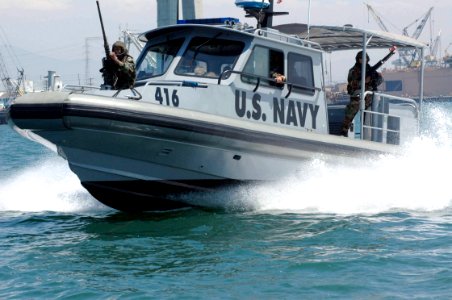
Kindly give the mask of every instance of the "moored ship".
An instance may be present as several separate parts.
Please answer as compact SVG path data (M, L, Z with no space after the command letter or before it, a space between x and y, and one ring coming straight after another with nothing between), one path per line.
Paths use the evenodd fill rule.
M383 74L385 81L384 88L387 93L398 96L413 96L417 95L420 77L418 69L406 68L399 70L386 70ZM452 68L448 67L426 67L424 74L424 97L452 97Z

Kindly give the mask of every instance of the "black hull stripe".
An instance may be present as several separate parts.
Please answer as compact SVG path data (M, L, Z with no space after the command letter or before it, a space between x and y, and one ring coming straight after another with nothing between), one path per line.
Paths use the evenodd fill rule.
M373 152L377 153L381 153L382 151L358 148L351 146L321 142L321 141L304 140L292 137L282 136L275 134L237 128L223 124L216 124L195 120L191 120L179 118L172 116L159 115L151 112L139 112L79 105L67 104L14 104L11 108L11 116L13 119L61 119L66 116L93 118L112 120L131 123L148 125L174 129L178 130L234 139L261 144L265 144L296 149L303 149L315 152L320 148L322 153L328 153L336 155L341 153L358 154L362 153L368 154Z

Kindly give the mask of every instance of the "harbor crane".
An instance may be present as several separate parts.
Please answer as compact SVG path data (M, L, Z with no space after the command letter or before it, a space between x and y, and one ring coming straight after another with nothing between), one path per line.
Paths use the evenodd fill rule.
M426 24L432 13L433 7L430 7L428 11L420 18L417 19L403 28L402 33L403 35L413 37L411 38L417 39L419 38ZM416 62L417 55L416 51L404 49L399 49L398 53L400 58L394 63L404 66L412 67L417 65L417 60ZM380 16L370 4L364 3L367 7L368 11L372 16L379 27L385 32L389 32L388 28L383 22ZM414 32L410 35L408 31L409 28L415 24L418 24ZM434 54L432 45L430 49L431 54Z
M451 45L452 47L452 42L450 43L449 43L445 50L445 56L443 58L443 63L447 66L451 67L452 65L452 57L450 54L449 56L448 50Z
M430 7L430 8L423 16L420 20L420 22L411 36L412 38L417 39L418 39L424 28L429 18L430 18L433 7ZM419 19L416 19L415 21L408 25L403 29L403 34L407 36L409 36L408 32L408 28L413 25L419 21Z
M429 48L430 52L430 54L426 56L426 62L433 65L438 63L438 61L437 57L440 57L436 54L438 54L441 42L441 30L440 30L434 41L432 43Z
M24 72L23 68L16 67L19 75L17 80L12 80L9 74L8 69L1 51L0 49L0 79L2 82L7 93L9 98L14 98L18 96L21 92L21 88L23 84L24 80ZM5 32L1 26L0 28L0 41L2 45L5 45L5 49L8 54L11 61L16 60L19 65L17 58L11 50L11 47L8 40Z
M130 45L133 44L136 50L140 53L144 47L144 43L139 40L139 34L134 33L128 30L123 30L123 38L124 42L127 46L130 52Z
M24 76L24 70L22 69L18 69L19 75L19 76L16 82L13 81L9 75L7 68L2 55L0 51L0 78L8 95L10 98L14 98L20 94L21 93L20 89L23 82Z
M373 7L366 3L364 3L367 7L368 11L373 17L377 24L383 31L388 32L389 32L388 28L386 26L383 22L381 18L373 8Z
M5 64L4 61L4 60L2 55L0 51L0 78L3 84L5 89L8 93L9 94L11 93L13 89L13 85L12 83Z
M400 49L399 54L404 63L409 67L415 67L418 65L417 62L417 52L412 50ZM430 8L420 19L420 21L415 30L411 36L412 38L417 39L419 38L429 18L430 18L433 7L430 7ZM415 24L419 21L419 19L416 19L416 20L405 27L404 27L403 31L403 35L408 36L410 36L408 32L408 28Z

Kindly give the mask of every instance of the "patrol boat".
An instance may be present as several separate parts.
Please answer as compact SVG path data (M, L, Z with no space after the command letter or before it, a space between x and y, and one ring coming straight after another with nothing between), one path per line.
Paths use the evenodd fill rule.
M301 163L318 158L327 163L351 162L362 157L398 152L401 145L418 134L420 104L410 99L374 92L374 108L365 112L363 106L357 116L368 115L356 123L349 137L338 136L331 128L331 113L339 108L328 105L325 89L325 55L336 51L362 49L364 56L367 49L396 47L423 50L425 45L409 37L345 26L309 26L297 24L271 26L272 13L260 8L255 12L259 17L258 27L250 27L232 18L209 20L194 20L145 32L140 38L146 45L137 59L137 77L134 89L121 90L95 89L79 86L66 86L66 90L27 94L14 100L10 107L10 125L24 136L50 147L66 160L85 188L99 201L118 210L129 211L167 210L191 205L210 206L201 200L218 189L272 182L303 171ZM279 67L286 76L285 83L277 83L270 75L271 71ZM362 86L361 99L367 94Z

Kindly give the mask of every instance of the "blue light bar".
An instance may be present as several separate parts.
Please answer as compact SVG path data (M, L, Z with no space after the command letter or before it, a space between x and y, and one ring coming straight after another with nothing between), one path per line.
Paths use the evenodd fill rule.
M196 24L215 25L221 25L235 23L239 23L239 19L235 18L228 17L224 17L222 18L213 18L199 19L183 20L179 20L178 19L177 24Z

